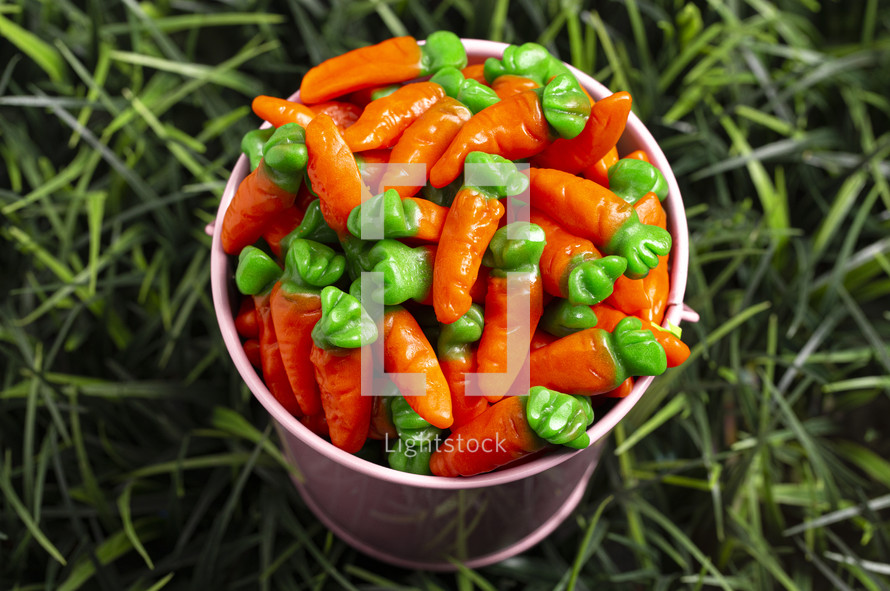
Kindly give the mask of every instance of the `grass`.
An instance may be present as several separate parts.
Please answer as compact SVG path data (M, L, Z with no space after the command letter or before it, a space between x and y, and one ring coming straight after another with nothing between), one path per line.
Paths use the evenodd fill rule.
M560 589L885 589L889 587L890 440L886 436L890 365L890 107L885 79L890 63L890 10L878 0L858 2L767 0L692 2L669 0L440 2L390 1L186 2L0 2L0 211L2 215L0 447L0 589ZM615 432L580 508L555 534L528 552L493 567L439 574L398 570L360 555L335 538L314 518L293 489L263 412L239 380L219 337L208 287L209 240L202 229L212 219L242 134L257 125L247 106L254 94L288 95L311 64L357 46L406 32L422 38L437 28L509 42L538 41L614 89L632 91L635 109L661 142L679 180L689 218L692 247L687 302L702 318L682 328L693 352L689 363L660 380Z

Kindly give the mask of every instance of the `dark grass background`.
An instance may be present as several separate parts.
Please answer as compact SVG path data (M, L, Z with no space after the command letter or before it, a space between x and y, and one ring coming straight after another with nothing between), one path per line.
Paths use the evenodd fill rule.
M890 8L885 1L655 0L446 2L289 0L17 1L0 1L0 256L2 381L0 385L0 589L617 589L887 589L890 585L888 393L890 389ZM362 556L332 536L303 505L289 481L264 412L241 383L218 335L209 289L209 239L202 229L213 217L242 134L258 125L248 106L255 94L290 95L309 66L353 47L408 33L421 38L440 27L470 37L516 42L537 41L615 90L626 90L673 164L688 212L692 248L687 303L701 314L701 322L683 327L693 358L658 383L614 434L581 507L552 537L521 556L488 568L436 574L399 570Z

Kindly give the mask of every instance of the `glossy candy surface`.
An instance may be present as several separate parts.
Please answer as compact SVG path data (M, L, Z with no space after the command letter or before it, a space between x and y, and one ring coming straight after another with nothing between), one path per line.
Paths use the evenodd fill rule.
M488 472L551 446L587 447L593 396L621 396L633 376L657 375L689 356L677 335L658 327L667 299L671 238L660 202L666 193L665 177L644 159L620 159L616 147L629 117L631 96L621 92L593 101L568 67L534 44L508 48L501 58L470 69L448 33L435 33L421 46L411 38L399 38L344 54L312 69L304 79L300 103L260 95L253 110L277 129L247 133L242 145L254 172L242 183L253 199L230 207L227 233L238 237L236 283L248 300L239 316L246 348L255 351L267 385L284 408L339 449L352 453L380 440L389 468L421 475L468 476ZM447 445L461 440L482 443L504 437L507 448L470 452ZM380 273L382 283L362 294L364 272ZM510 297L528 302L528 316L517 322ZM389 164L415 164L426 168L421 178L403 171ZM258 192L253 187L261 180L276 188ZM517 381L521 371L528 371L529 383ZM507 363L515 347L519 363Z

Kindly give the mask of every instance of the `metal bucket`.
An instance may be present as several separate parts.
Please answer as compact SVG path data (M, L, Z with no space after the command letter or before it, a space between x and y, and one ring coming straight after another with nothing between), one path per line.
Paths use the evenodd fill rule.
M241 156L234 168L222 198L215 223L207 227L212 236L211 259L212 294L220 329L232 361L253 394L270 414L288 460L299 470L293 481L311 511L342 540L366 554L395 565L413 569L453 570L455 560L473 568L495 563L522 552L546 537L574 511L599 460L606 436L643 395L655 377L639 378L630 394L619 401L587 430L592 444L584 450L559 449L491 473L465 478L445 478L404 473L360 459L333 446L304 427L275 400L245 355L234 324L237 296L232 258L225 254L220 243L221 220L240 182L249 172L247 157ZM631 114L619 146L620 154L643 148L668 181L669 195L664 202L673 243L671 258L671 288L664 324L698 320L696 314L682 304L687 280L689 246L684 206L675 177L661 149L636 115ZM470 64L501 56L507 44L471 39L463 40ZM612 92L586 74L570 68L596 101ZM290 100L299 100L298 92Z

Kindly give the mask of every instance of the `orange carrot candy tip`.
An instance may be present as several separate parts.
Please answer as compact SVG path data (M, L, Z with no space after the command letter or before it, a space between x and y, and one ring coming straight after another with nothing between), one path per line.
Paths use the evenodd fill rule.
M430 187L427 182L430 169L441 156L462 126L472 117L472 110L455 98L445 96L439 100L408 127L403 133L391 151L389 160L394 164L387 168L378 186L378 192L393 188L403 197L410 197ZM423 199L431 203L430 199Z
M637 315L641 312L652 307L652 302L644 284L642 279L631 279L625 276L617 278L614 285L612 294L603 302L623 312L627 315Z
M529 90L537 88L540 86L535 80L522 76L507 74L498 77L490 86L501 99Z
M643 150L636 150L627 154L624 158L634 159L639 160L646 162L650 162L648 154Z
M520 394L514 389L527 390L527 384L514 383L524 367L529 345L543 312L543 289L539 269L539 261L545 245L545 232L535 224L517 221L504 226L495 233L483 258L483 264L491 268L485 304L485 322L477 353L479 387L491 403L508 394ZM516 308L524 310L528 305L528 317L523 317L516 312Z
M621 320L611 333L599 328L589 328L569 335L531 352L531 386L543 386L571 394L588 395L600 394L614 389L629 376L660 375L667 369L667 361L664 349L655 339L651 331L642 329L641 319L629 317Z
M307 165L307 152L304 129L296 124L287 124L277 129L263 146L263 157L258 166L241 182L225 214L221 235L222 247L227 254L238 254L245 247L254 243L261 237L267 226L293 204L303 178L303 172Z
M655 192L650 191L634 203L634 207L642 223L658 227L667 230L667 214L658 197Z
M258 322L254 303L251 297L243 297L239 306L239 310L235 319L235 326L239 336L246 339L256 338L259 334Z
M345 129L343 136L348 146L353 152L392 147L410 125L440 99L446 94L442 86L433 82L417 82L402 86L395 92L372 102L366 107L354 124Z
M550 217L536 209L532 209L529 220L543 229L546 237L546 243L540 261L540 266L545 292L553 296L567 299L574 304L593 304L603 300L611 294L616 280L625 272L626 262L623 258L614 256L603 257L590 240L576 236L565 230Z
M260 364L263 379L272 396L290 413L295 416L301 416L303 412L291 387L281 353L271 313L271 293L281 274L281 267L267 254L254 246L247 246L241 251L235 274L236 285L242 294L253 296L259 330Z
M506 209L498 200L502 197L519 195L527 188L528 178L520 172L512 162L502 157L478 152L471 152L466 158L468 166L474 166L465 178L471 179L459 191L447 214L439 242L446 247L437 249L433 272L433 304L438 321L446 323L454 322L468 311L472 302L472 289L478 277L483 255Z
M364 228L369 228L376 235L385 238L410 238L422 241L438 242L448 213L449 208L441 206L424 199L409 197L402 198L395 189L390 189L373 197L353 209L347 220L347 228L354 237L362 238ZM368 232L364 232L365 237Z
M588 120L581 133L570 139L561 138L556 140L532 160L532 165L541 168L553 168L576 174L603 158L617 143L624 131L632 102L631 95L626 92L617 92L593 104Z
M644 289L649 297L651 304L649 308L640 313L640 317L645 319L657 325L660 325L665 315L670 288L670 274L668 268L668 256L659 256L659 262L658 266L642 279Z
M442 325L437 341L437 351L440 365L448 383L450 389L454 422L451 429L458 428L483 412L489 405L485 396L467 396L466 391L466 374L476 372L477 362L476 342L481 338L484 325L484 313L481 305L473 304L466 314L453 323Z
M602 397L607 398L625 398L632 392L634 385L634 378L629 377L616 388L603 394Z
M373 396L361 394L364 386L371 387L369 382L372 375L372 357L369 351L362 353L362 348L376 340L378 335L375 324L356 298L332 286L327 286L321 292L322 315L311 331L313 343L310 355L321 396L321 400L332 443L339 448L353 454L361 449L369 434L373 402Z
M466 66L460 70L462 75L467 79L475 80L481 84L488 85L488 83L485 79L484 74L484 63L479 63Z
M262 350L258 338L252 338L245 340L242 346L250 364L256 369L261 370L262 368Z
M605 188L609 188L608 169L619 160L617 148L613 146L603 157L584 169L581 173L584 177L597 183Z
M253 112L262 119L272 124L276 128L289 123L297 123L303 128L315 117L315 113L309 108L303 104L276 97L261 95L254 98L251 105Z
M658 265L659 256L667 255L671 248L671 235L665 229L641 223L637 213L632 206L609 190L592 181L556 169L541 169L532 167L530 171L532 205L550 216L567 230L589 239L605 254L621 256L627 260L626 276L635 279L645 277L651 269Z
M309 359L313 343L311 332L322 313L320 294L322 288L339 280L345 270L345 258L329 247L309 240L298 239L293 241L287 251L284 273L271 294L270 303L273 321L282 357L292 389L304 414L313 415L323 411L318 388L315 381L306 377L313 375L313 367Z
M454 430L446 441L436 449L430 460L430 468L433 474L440 476L470 476L491 471L539 451L548 445L563 445L576 449L584 449L590 444L586 429L593 420L593 411L589 400L540 387L530 389L527 395L508 397L495 404L466 424Z
M450 390L440 365L435 351L413 315L401 306L386 306L384 310L383 324L384 330L384 369L402 393L409 404L422 418L438 428L449 428L453 423ZM420 374L421 380L414 379Z
M553 335L552 335L544 330L539 322L539 328L535 332L529 346L531 351L535 350L548 345L559 338Z
M322 103L314 104L308 108L316 115L325 114L331 117L340 129L344 130L354 124L359 118L362 112L362 108L354 104L342 101L330 101Z
M335 123L329 116L323 114L318 116L306 127L306 144L308 151L308 162L306 169L312 188L319 198L321 211L327 223L341 238L347 234L346 221L352 209L370 196L370 191L362 180L358 164Z
M300 89L302 101L308 104L326 101L348 93L371 87L406 82L415 78L431 75L444 66L463 68L467 62L466 52L459 38L453 33L446 31L438 31L431 34L422 47L412 36L395 37L374 45L359 48L329 59L310 69L303 78Z
M582 131L590 114L590 104L574 77L568 74L561 74L549 82L545 87L520 93L499 101L475 114L460 130L430 172L430 183L436 187L446 186L462 172L465 157L472 151L480 151L501 156L510 160L518 160L536 155L548 146L555 137L574 137Z

